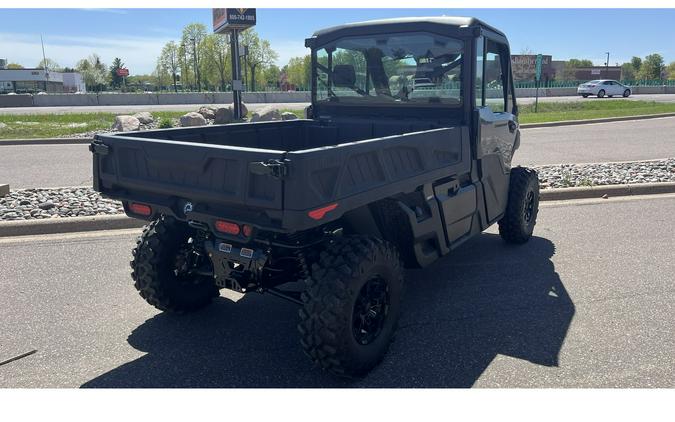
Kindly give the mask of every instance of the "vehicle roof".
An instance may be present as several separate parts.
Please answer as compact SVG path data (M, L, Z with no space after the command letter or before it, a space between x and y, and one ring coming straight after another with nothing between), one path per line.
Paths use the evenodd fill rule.
M469 17L434 16L430 17L408 17L374 20L345 24L327 28L317 31L312 36L318 37L349 28L352 29L376 26L393 26L401 24L420 23L430 23L458 27L465 26L472 27L479 26L490 30L500 35L505 36L505 34L497 29L476 18Z

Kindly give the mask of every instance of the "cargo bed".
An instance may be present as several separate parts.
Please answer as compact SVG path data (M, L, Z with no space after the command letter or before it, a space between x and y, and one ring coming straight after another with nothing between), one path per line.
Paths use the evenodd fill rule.
M92 145L94 153L94 188L107 196L125 201L153 203L155 210L184 219L212 216L234 219L277 231L298 231L338 218L345 212L400 192L409 192L426 181L468 172L471 163L468 131L466 127L443 122L348 119L331 122L308 120L236 124L97 135ZM308 215L310 211L333 204L338 205L318 221ZM188 201L192 210L189 218L184 211Z

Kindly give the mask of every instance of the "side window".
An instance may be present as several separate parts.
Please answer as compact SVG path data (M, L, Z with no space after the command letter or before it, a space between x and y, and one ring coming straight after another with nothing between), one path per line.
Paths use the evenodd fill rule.
M483 107L483 86L484 64L484 39L482 36L476 39L476 77L474 82L475 90L475 107Z
M496 43L488 40L484 66L485 93L486 103L494 113L506 111L506 94L509 81L506 76L508 73L508 65L505 54L502 53L503 49Z

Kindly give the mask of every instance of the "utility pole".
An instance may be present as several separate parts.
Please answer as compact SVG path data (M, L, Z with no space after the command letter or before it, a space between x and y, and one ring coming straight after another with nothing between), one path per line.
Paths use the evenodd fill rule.
M48 89L49 75L45 52L43 38L40 34L42 50L43 57L43 61L45 76L45 92L48 92Z
M607 78L609 75L608 71L609 63L610 52L606 52L607 56L606 67L606 73L605 77Z

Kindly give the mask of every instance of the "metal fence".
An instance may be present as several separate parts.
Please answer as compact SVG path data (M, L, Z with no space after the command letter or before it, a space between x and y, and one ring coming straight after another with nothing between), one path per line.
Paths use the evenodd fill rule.
M588 82L587 80L551 80L544 82L540 82L539 88L575 88L580 84ZM632 86L675 86L675 80L621 80L620 82L625 85ZM535 81L514 81L515 88L536 88L537 84Z

